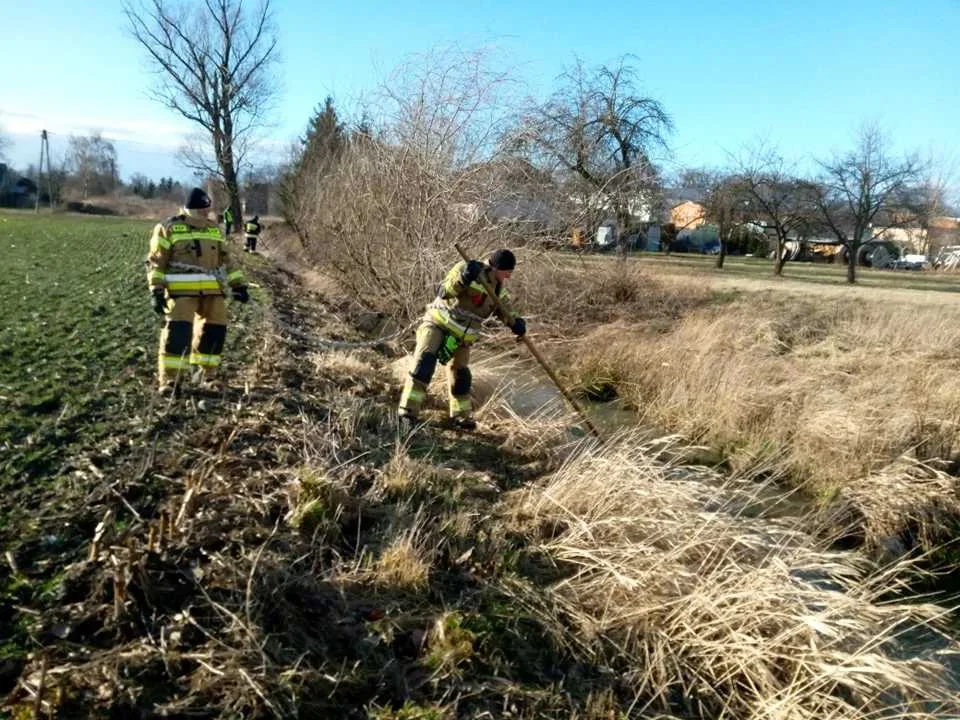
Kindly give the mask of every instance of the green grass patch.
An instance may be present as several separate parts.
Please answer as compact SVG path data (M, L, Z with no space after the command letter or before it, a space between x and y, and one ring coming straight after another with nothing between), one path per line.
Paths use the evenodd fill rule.
M0 303L6 320L0 328L0 489L54 478L63 471L64 461L79 450L116 435L118 418L127 418L145 408L145 394L153 389L160 321L150 308L145 261L153 223L139 220L0 213L0 250L4 259L4 280L0 285ZM227 362L242 341L242 320L251 311L231 309L231 315L241 319L228 334Z
M630 261L662 272L680 274L713 274L722 277L763 280L776 280L786 285L797 284L832 286L847 286L847 266L841 263L787 262L781 278L774 277L774 261L766 258L737 256L727 256L722 270L715 269L716 257L707 255L636 252L630 254ZM930 271L896 271L858 267L856 275L859 286L868 288L922 290L951 293L960 292L960 287L955 274ZM609 254L583 254L583 261L591 266L617 263L617 256ZM573 254L557 253L558 257L569 262L579 262Z

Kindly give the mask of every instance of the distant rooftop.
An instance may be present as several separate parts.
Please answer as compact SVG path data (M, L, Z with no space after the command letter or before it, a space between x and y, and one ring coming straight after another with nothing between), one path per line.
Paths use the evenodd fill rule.
M688 187L681 188L664 188L665 205L669 208L687 201L698 202L702 202L705 196L705 192L702 188Z

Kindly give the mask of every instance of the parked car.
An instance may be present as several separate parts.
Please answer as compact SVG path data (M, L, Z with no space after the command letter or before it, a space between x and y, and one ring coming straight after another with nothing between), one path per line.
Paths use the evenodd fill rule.
M895 261L892 266L894 269L915 270L922 270L930 266L926 255L915 255L907 254Z
M721 250L721 245L719 241L707 241L700 249L701 254L713 255L719 255Z

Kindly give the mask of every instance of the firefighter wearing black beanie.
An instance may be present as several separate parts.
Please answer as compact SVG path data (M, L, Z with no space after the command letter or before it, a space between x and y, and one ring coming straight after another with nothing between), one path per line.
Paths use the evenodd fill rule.
M526 333L526 321L512 309L505 286L516 265L516 258L509 249L499 249L489 255L486 263L475 260L458 262L447 274L434 301L429 305L417 332L417 341L412 369L402 389L398 412L401 434L408 434L419 422L419 414L437 364L448 364L449 414L454 425L463 430L472 430L477 426L473 419L470 393L472 378L469 366L470 347L479 337L481 325L488 316L495 315L519 337ZM496 295L500 305L488 294L488 286Z
M202 390L219 392L220 384L217 380L227 329L226 297L245 303L250 299L242 270L233 261L229 246L216 223L206 215L212 204L209 195L202 188L194 188L186 194L181 212L156 226L150 243L148 280L154 311L163 318L158 357L158 386L161 394L169 395L178 393L185 376L192 375Z
M186 196L184 207L190 210L206 209L210 208L212 203L208 194L202 189L198 187L193 187Z
M489 258L489 266L497 270L512 271L515 269L516 261L514 254L508 249L501 249L492 253Z

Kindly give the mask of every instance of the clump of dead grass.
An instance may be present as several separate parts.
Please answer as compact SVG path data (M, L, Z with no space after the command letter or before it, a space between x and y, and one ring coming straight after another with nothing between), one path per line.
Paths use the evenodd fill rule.
M403 450L398 450L383 468L379 478L379 486L389 497L399 497L408 496L419 489L428 488L434 483L438 476L436 467L426 462L409 457Z
M350 350L332 349L316 353L313 357L313 364L316 371L326 377L334 377L341 380L368 381L377 379L378 371L376 364L377 358L375 354L358 350Z
M542 540L539 548L569 573L549 589L547 597L516 584L511 590L532 605L553 605L573 627L566 634L569 647L606 660L623 673L636 696L632 712L684 710L689 717L798 718L950 717L960 709L938 653L959 648L936 629L946 612L938 606L882 602L906 569L901 566L877 570L860 555L831 552L792 522L744 517L721 500L729 492L707 474L692 475L651 461L644 447L626 438L607 447L587 449L575 455L546 483L515 500L534 526L562 528ZM901 640L908 631L926 638L911 651Z
M382 587L410 590L417 590L425 587L429 579L431 567L431 550L423 519L419 512L413 524L393 537L380 552L364 575L364 579Z
M639 262L597 263L572 256L557 258L546 253L525 258L520 254L516 273L511 280L510 291L522 313L534 319L528 326L533 330L569 331L572 326L609 321L622 317L645 321L678 318L690 309L706 305L713 297L708 282L693 284L681 279L656 275Z
M938 458L955 461L960 442L960 363L953 350L960 341L960 313L941 308L866 306L764 296L713 310L689 314L667 332L643 333L643 327L627 322L599 329L580 344L572 373L584 387L604 382L615 384L621 396L641 411L644 421L725 451L736 468L778 462L789 479L831 493L833 488L882 469L904 454L925 462Z
M900 556L916 546L935 552L946 544L955 543L960 527L960 479L937 468L909 458L903 458L862 478L853 479L839 488L820 518L829 532L838 533L848 530L861 536L869 549L886 555Z

